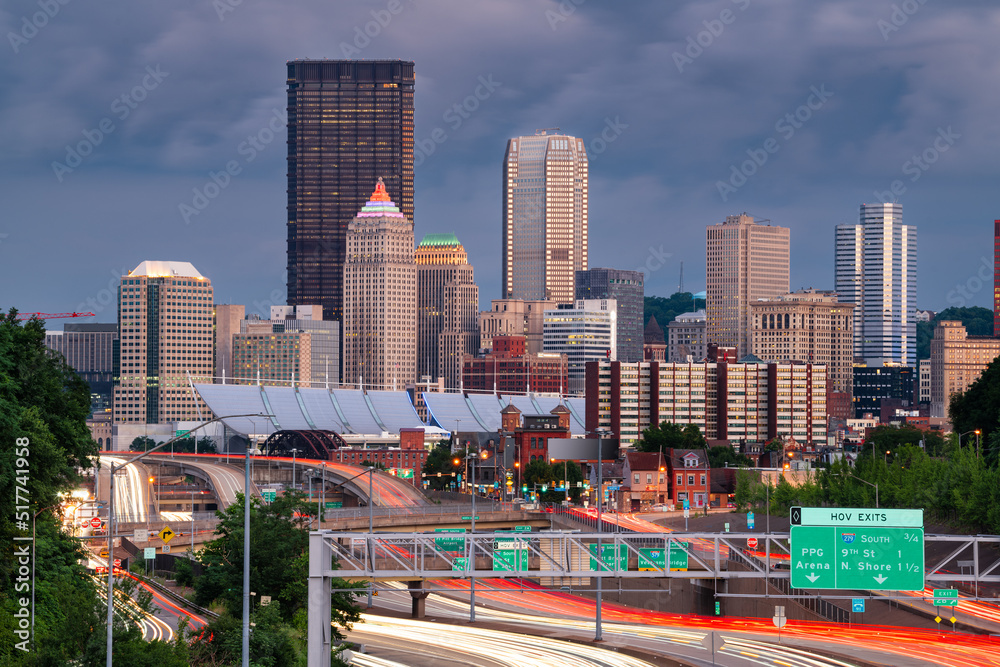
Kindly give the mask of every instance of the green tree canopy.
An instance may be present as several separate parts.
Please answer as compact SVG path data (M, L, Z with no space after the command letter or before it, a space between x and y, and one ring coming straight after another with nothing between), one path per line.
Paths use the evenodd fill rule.
M954 395L951 399L949 413L956 433L963 433L978 429L982 431L980 435L980 446L992 440L992 434L1000 430L1000 376L1000 356L991 362L976 381L963 393ZM986 448L988 455L987 460L995 466L997 461L998 451L990 447Z
M720 445L709 448L708 453L709 462L711 468L732 467L753 467L753 460L743 454L738 452L730 445Z
M658 324L666 332L667 325L675 319L677 315L705 308L705 303L703 299L694 300L693 295L688 292L678 292L667 298L663 297L649 296L644 297L644 308L643 325L647 324L651 316L655 316Z
M465 454L464 450L458 452L453 456L451 452L449 440L440 440L429 454L424 463L423 472L431 489L440 490L448 488L451 483L457 481L456 473L464 472L464 463L457 466L453 464L454 458L463 459Z
M697 425L689 424L683 426L667 421L657 426L651 426L643 431L641 440L635 443L636 450L642 452L666 452L668 448L685 449L702 449L706 447L706 442Z

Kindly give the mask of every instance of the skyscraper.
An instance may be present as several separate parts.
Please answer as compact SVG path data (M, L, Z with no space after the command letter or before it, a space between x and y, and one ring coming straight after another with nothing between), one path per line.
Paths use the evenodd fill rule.
M213 372L213 290L210 282L188 262L144 261L120 281L118 309L118 355L115 363L113 417L115 423L144 423L153 424L202 419L211 414L201 398L195 395L192 385L211 383Z
M994 285L994 337L1000 337L1000 220L995 220L994 255L994 270L995 274Z
M503 175L502 295L505 299L552 300L561 303L574 303L575 271L588 269L588 162L583 141L554 130L540 130L533 136L521 136L509 140L504 160Z
M67 362L90 387L91 397L91 414L111 410L112 394L114 346L118 336L117 324L86 323L82 324L66 323L63 331L47 331L45 335L45 346L62 354Z
M344 295L343 286L347 226L364 204L376 178L384 178L388 192L399 202L402 214L413 223L413 116L414 62L395 60L353 61L325 60L294 60L287 63L288 125L287 219L287 289L289 305L321 304L324 320L342 319Z
M568 363L569 393L580 394L585 390L585 370L587 361L604 360L616 361L617 339L616 304L613 299L577 300L573 305L561 304L558 309L544 311L543 352L566 354Z
M401 389L416 380L416 304L417 282L414 246L413 225L390 199L380 178L370 199L347 227L347 256L344 272L344 314L343 318L344 360L343 383L377 389Z
M745 214L728 216L724 223L707 226L706 281L706 342L737 349L738 359L750 353L750 334L752 322L749 304L761 298L775 297L789 292L790 229L784 227L756 224L752 216Z
M617 305L617 360L627 362L635 362L643 360L644 282L642 273L638 271L597 268L576 272L575 295L576 300L614 299Z
M478 288L474 282L473 267L468 262L467 253L454 234L427 234L414 252L417 266L417 376L443 377L447 388L456 388L460 385L463 355L476 353L479 347L478 306Z
M840 225L836 226L835 289L841 301L855 304L854 318L855 356L862 358L871 366L894 363L916 368L916 279L917 235L915 227L902 224L902 207L899 203L861 204L859 225Z

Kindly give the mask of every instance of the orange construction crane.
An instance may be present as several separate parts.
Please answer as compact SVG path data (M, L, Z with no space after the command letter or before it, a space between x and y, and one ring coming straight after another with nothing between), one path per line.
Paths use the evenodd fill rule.
M72 313L18 313L15 319L20 320L26 320L35 317L43 320L61 318L89 317L93 317L97 316L93 312L81 313L74 312Z

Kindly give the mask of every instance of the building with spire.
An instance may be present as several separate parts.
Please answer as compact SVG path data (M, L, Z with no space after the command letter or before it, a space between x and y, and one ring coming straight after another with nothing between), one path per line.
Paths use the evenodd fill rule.
M341 384L363 388L399 390L416 381L417 283L417 270L414 258L413 226L387 194L383 180L379 178L375 190L368 201L348 226L346 239L347 255L344 271L344 317L343 326L344 366Z
M414 252L417 270L417 377L442 377L446 388L458 388L461 384L463 355L474 355L479 348L478 303L479 296L472 265L468 261L467 254L455 234L426 234Z
M562 133L557 130L540 130L533 136L521 136L509 140L504 158L502 191L503 195L502 298L529 301L549 300L569 305L575 300L575 272L588 269L588 161L583 140Z
M643 345L643 356L645 361L667 362L667 346L662 329L659 325L654 315L651 315L649 320L644 330Z

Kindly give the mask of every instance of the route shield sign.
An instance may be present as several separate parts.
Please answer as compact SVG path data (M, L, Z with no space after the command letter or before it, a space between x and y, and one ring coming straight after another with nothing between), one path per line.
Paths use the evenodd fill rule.
M852 526L812 526L792 525L791 530L791 585L796 588L815 589L890 590L915 591L924 589L924 534L922 528L895 528Z
M657 549L641 548L639 553L647 560L638 559L638 571L655 571L665 569L665 555L668 551L664 549ZM687 550L690 546L689 542L672 543L669 552L669 570L687 570L689 565Z

